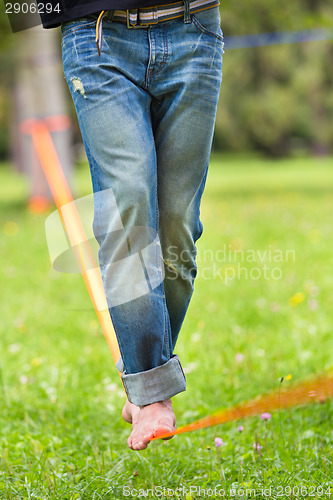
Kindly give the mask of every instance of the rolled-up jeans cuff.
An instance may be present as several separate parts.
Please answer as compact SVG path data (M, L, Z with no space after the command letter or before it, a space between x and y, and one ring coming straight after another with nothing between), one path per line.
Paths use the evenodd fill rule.
M163 401L172 397L181 392L186 390L186 379L178 356L174 355L169 361L162 365L146 371L132 374L123 374L121 378L129 401L138 406L145 406L159 401Z

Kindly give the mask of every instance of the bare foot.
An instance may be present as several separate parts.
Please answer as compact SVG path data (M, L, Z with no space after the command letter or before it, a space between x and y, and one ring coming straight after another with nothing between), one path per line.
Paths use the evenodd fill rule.
M133 429L128 439L128 447L134 450L141 450L146 449L152 438L160 434L170 432L176 429L175 425L176 421L175 415L173 411L171 398L162 402L157 402L143 407L139 407L131 403L127 400L122 411L122 415L125 421L129 423L132 423Z

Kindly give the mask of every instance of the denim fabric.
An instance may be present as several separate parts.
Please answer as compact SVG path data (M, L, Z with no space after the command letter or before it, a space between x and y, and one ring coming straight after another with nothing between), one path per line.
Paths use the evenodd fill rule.
M123 366L122 380L129 400L141 406L169 398L185 389L185 378L178 357L174 355L174 349L193 291L193 285L197 271L195 243L201 235L203 228L200 219L200 203L206 179L222 75L223 40L218 6L182 18L166 21L140 29L128 29L124 22L104 21L102 53L99 58L95 42L95 20L89 17L62 24L62 48L64 72L73 98L90 167L94 194L111 188L123 228L122 232L112 224L113 214L107 202L99 203L96 195L94 219L95 233L100 246L99 259L109 309L119 344ZM148 284L144 292L131 295L130 290L136 288L134 275L140 249L155 240L155 249L151 255L151 268L154 275L153 284L146 266L141 273ZM142 243L135 245L133 228L147 228L159 237L154 239L147 231ZM115 300L122 285L129 290L128 300ZM114 259L114 253L122 254L124 249L132 254L132 259ZM116 272L109 273L110 262L117 260ZM133 252L136 245L136 260Z

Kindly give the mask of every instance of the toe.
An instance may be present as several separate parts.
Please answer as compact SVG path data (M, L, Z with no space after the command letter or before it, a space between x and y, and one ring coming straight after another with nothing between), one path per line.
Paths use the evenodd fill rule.
M131 434L128 439L127 442L129 448L132 449L133 449L132 434Z
M139 450L143 450L147 448L150 442L151 435L149 435L149 439L146 439L145 440L146 436L142 438L143 437L136 437L138 438L133 437L132 444L132 449L137 451Z
M156 438L160 437L158 436L164 436L162 435L167 434L176 430L169 427L159 426L154 429L153 437ZM172 438L174 436L172 435L164 438L161 438L167 440Z
M141 441L140 442L136 444L135 449L137 451L143 450L147 448L148 443L143 443L145 442Z
M148 444L153 438L154 436L153 432L148 432L150 433L145 434L143 438L143 442Z

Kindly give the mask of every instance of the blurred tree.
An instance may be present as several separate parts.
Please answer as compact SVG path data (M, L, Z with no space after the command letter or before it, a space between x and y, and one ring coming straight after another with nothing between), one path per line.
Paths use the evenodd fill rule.
M326 153L333 150L333 72L330 64L333 54L333 41L326 41L242 49L226 51L224 62L224 74L214 142L216 149L231 150L255 149L270 155L284 155L300 149L304 151L319 153ZM240 35L333 27L333 5L325 0L270 0L239 0L235 2L223 0L221 7L222 26L225 36Z
M10 155L16 168L28 175L30 186L29 201L31 209L40 210L47 207L52 198L43 173L41 166L32 146L31 136L21 133L20 126L27 119L44 119L50 116L62 115L66 119L68 107L66 86L64 82L61 62L59 30L46 31L40 26L12 33L11 26L5 12L1 8L0 15L0 143L0 158L6 158ZM71 152L71 132L67 125L67 130L52 132L53 140L66 175L70 177L72 163Z
M16 55L17 61L17 67L15 83L15 114L16 120L14 157L15 163L21 171L28 173L30 182L30 200L29 205L32 210L41 210L53 200L38 157L33 146L31 134L22 131L27 121L57 119L57 130L50 130L54 144L64 172L69 176L72 162L71 153L71 144L70 121L67 115L67 106L65 88L59 51L59 39L57 30L44 30L41 25L26 30L22 31L16 34L18 38L18 47Z
M13 56L15 50L16 42L15 36L13 34L7 17L3 9L0 9L0 91L0 159L5 159L8 155L10 139L10 132L11 124L10 119L11 101L10 90L12 87L14 81L13 74L14 74L15 62Z

